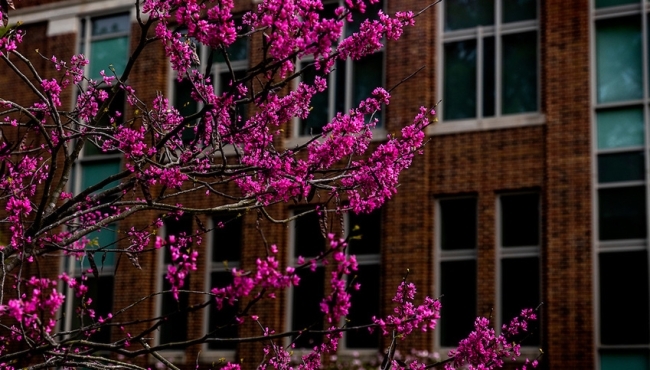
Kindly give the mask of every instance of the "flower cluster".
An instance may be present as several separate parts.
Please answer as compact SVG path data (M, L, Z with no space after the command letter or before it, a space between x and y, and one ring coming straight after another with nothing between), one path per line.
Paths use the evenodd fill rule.
M529 322L536 320L536 315L532 309L524 309L519 316L515 318L507 325L503 325L501 333L497 336L495 331L490 325L490 321L486 318L482 317L478 317L474 324L474 329L466 339L461 340L457 349L450 351L449 356L453 358L453 361L445 364L445 370L453 370L462 368L466 368L472 370L477 369L493 369L503 367L504 359L511 358L514 360L520 356L520 344L512 340L514 336L527 331ZM527 360L526 364L530 363L532 367L537 367L537 360L531 363Z
M421 331L434 330L436 325L436 320L440 318L440 311L441 305L439 301L429 297L425 297L422 304L416 306L413 302L416 294L416 288L414 284L403 280L398 287L396 294L392 299L397 305L393 310L394 314L388 316L384 319L373 317L373 321L381 330L384 335L388 335L392 329L403 339L419 327Z

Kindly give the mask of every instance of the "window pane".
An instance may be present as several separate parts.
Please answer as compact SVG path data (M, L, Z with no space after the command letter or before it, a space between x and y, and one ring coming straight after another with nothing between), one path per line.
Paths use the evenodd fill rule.
M349 224L347 232L360 237L358 238L352 238L349 242L348 250L350 254L358 255L369 254L380 254L381 230L381 210L377 210L369 214L361 214L357 215L352 212L348 214L349 220ZM358 230L353 230L358 226Z
M230 62L241 61L247 60L248 52L248 37L237 37L234 43L227 48L228 56ZM213 53L213 61L219 63L225 63L225 59L220 49L216 49L212 51ZM235 18L235 25L238 27L242 26L242 18ZM243 29L237 31L238 34L244 33L249 30L245 27L241 28Z
M329 87L324 91L316 94L312 97L311 104L311 110L308 117L305 119L301 120L301 124L300 135L305 136L309 136L319 134L322 132L322 127L329 122L329 112L328 101ZM303 73L302 80L309 84L313 83L316 73L314 68L310 67Z
M352 103L352 108L357 107L360 102L371 96L374 89L383 86L382 80L383 74L383 52L379 52L366 57L358 61L354 61L353 68L354 72L353 79L353 84L352 88L353 92ZM381 127L381 115L382 111L377 111L373 116L379 120L377 126ZM369 121L370 117L366 117L366 121Z
M643 180L645 175L644 158L643 152L633 152L629 153L602 154L598 156L598 181L602 183L622 181Z
M650 368L650 360L647 351L641 350L609 350L600 352L600 370L618 370L622 369L629 370L646 370Z
M443 2L445 9L445 31L474 27L480 25L492 25L494 22L494 0L457 0L455 1L447 1Z
M491 117L495 115L495 97L496 93L495 80L495 49L494 37L486 37L483 41L483 51L484 55L483 64L483 117Z
M444 295L441 300L442 306L441 311L440 328L439 326L441 342L440 345L444 347L456 347L461 339L465 338L473 329L473 324L476 317L476 260L466 260L464 261L449 261L441 262L440 266L441 288L440 294Z
M641 186L639 187L632 187L605 189L599 189L598 199L599 205L599 240L609 240L642 238L646 238L646 204L645 187Z
M477 241L477 203L476 198L463 198L459 199L454 199L440 200L440 236L442 250L452 250L475 249Z
M476 117L476 44L476 40L469 40L460 42L446 43L444 46L445 55L444 64L444 94L443 98L444 110L444 118L448 120L454 119L471 118ZM453 2L445 2L448 4Z
M188 79L184 79L181 81L174 80L174 106L179 112L183 117L188 116L197 112L198 110L198 103L191 97L191 93L193 88L192 84Z
M535 0L502 0L503 8L503 22L505 23L525 20L536 19L537 17L536 11L537 9L537 5Z
M367 4L365 13L361 13L356 10L352 11L353 21L346 26L345 38L359 31L362 22L367 19L374 20L378 19L378 11L383 9L383 1L381 1L376 4ZM326 17L334 17L334 11L339 5L335 3L330 8L327 4L325 7L325 11L331 12Z
M369 324L372 316L380 316L379 308L381 292L380 287L381 273L379 264L371 265L360 265L356 275L355 281L361 284L360 290L351 290L351 308L347 318L349 321L347 326L355 326ZM379 337L380 331L376 329L371 333L370 333L367 328L356 331L350 331L345 333L346 348L379 348Z
M642 44L640 17L632 16L598 21L596 33L597 73L597 99L599 103L638 99L643 98L642 67Z
M100 70L104 70L106 75L113 76L110 66L112 65L115 70L115 74L119 77L123 72L127 62L128 42L128 36L120 37L95 41L91 42L90 49L90 79L101 80Z
M209 337L218 338L238 338L238 326L234 318L238 311L238 304L232 305L225 302L221 310L217 309L213 298L210 307L208 332L218 330ZM211 272L211 287L224 287L232 283L232 274L228 271ZM211 350L232 350L236 349L236 342L208 342L208 348Z
M649 322L650 308L648 296L648 263L646 251L603 253L599 254L600 280L600 319L601 343L614 345L621 344L648 344L650 339L650 327Z
M532 194L504 195L500 197L501 211L501 246L506 247L536 246L539 245L540 225L540 207L539 194L534 193Z
M90 233L86 237L90 240L96 241L97 243L95 247L87 248L90 249L102 248L105 249L117 249L117 244L113 244L117 241L117 224L111 224L101 230ZM107 252L99 251L93 254L98 271L101 274L105 269L111 269L115 264L115 252ZM91 266L87 257L83 259L82 269L87 270L91 268Z
M188 322L188 314L187 309L189 305L189 295L180 291L178 302L173 296L171 292L162 294L161 316L167 316L165 323L160 326L159 339L159 344L164 344L174 342L179 342L187 340ZM163 290L168 291L172 288L163 275ZM186 280L186 286L189 286L189 276Z
M88 308L95 311L95 319L91 319L87 313L81 318L75 310L83 304L81 298L74 295L73 302L73 314L71 329L78 329L83 326L86 326L94 322L100 317L106 318L108 314L113 312L114 279L113 276L101 276L97 278L89 276L86 283L88 290L83 298L86 300L90 298L92 301ZM101 343L110 343L111 335L111 326L104 326L102 329L91 335L89 339Z
M323 267L318 267L315 272L306 269L302 269L297 272L300 279L299 285L293 287L292 298L292 330L299 330L307 328L314 330L323 330L323 316L320 310L320 303L324 296L324 281L325 275ZM291 337L295 340L296 348L312 348L322 342L322 336L319 334L307 334L302 334L299 338Z
M601 111L597 112L597 123L598 145L598 149L618 148L644 145L644 123L643 112L641 108L627 108L623 109L616 109Z
M638 0L595 0L595 4L597 8L612 6L628 4L633 3L637 3L640 1Z
M109 34L113 33L128 32L130 31L130 13L124 13L124 14L93 18L92 21L92 36L97 36Z
M522 33L503 36L503 54L502 87L503 92L502 107L503 114L530 112L537 110L537 31Z
M220 263L224 261L228 261L232 262L241 260L242 230L242 224L243 218L235 214L225 214L217 216L213 219L214 223L214 228L212 231L212 242L213 246L212 261Z
M82 165L81 172L82 170L81 186L80 190L84 190L99 183L110 176L120 172L120 159L112 159L112 160L85 162ZM114 181L103 188L105 189L118 184L118 181Z
M539 257L527 257L525 258L506 258L501 261L501 316L502 324L508 324L513 318L518 316L523 308L535 308L541 303ZM524 341L522 345L535 345L539 344L539 332L534 327L529 329L534 333ZM525 338L530 332L521 335L521 339Z
M319 216L314 212L300 217L294 221L294 257L316 257L324 250L325 240L321 231ZM301 211L296 211L295 214L301 213Z

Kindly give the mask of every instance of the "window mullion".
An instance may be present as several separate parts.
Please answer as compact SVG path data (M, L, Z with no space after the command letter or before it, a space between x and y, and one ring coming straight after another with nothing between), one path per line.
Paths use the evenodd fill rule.
M478 25L476 34L477 40L477 56L476 60L477 66L477 88L476 117L480 119L483 115L483 99L484 101L483 92L484 71L483 67L484 65L483 36L483 27L479 26Z
M494 13L495 17L494 32L494 36L495 79L494 83L495 93L495 117L500 117L502 109L502 57L502 44L501 39L502 23L501 21L502 17L501 13L502 5L502 0L496 0Z

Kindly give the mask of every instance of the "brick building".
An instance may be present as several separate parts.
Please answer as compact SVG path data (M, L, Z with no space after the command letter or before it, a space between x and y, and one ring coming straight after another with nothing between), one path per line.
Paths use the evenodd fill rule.
M650 7L642 0L579 0L571 1L447 0L418 17L416 27L407 29L401 41L387 44L383 51L359 62L342 63L331 78L330 89L315 100L313 118L295 123L283 143L288 147L302 140L336 110L348 109L377 84L392 87L421 66L425 69L394 91L391 103L382 114L377 138L408 124L419 107L438 104L439 122L427 130L431 142L403 176L399 194L373 215L346 217L344 227L360 224L365 237L351 249L360 256L362 290L350 318L360 324L366 312L389 313L394 290L407 269L422 294L443 296L443 317L437 331L412 338L407 346L445 353L470 329L475 315L491 315L498 327L521 308L544 302L539 329L523 351L534 358L541 347L546 353L542 365L550 369L650 369L650 290L648 226L648 156L650 139ZM90 58L89 73L93 78L110 63L119 71L138 34L131 0L22 1L11 15L12 21L22 20L28 33L24 51L38 48L43 55L63 58L82 51ZM200 270L189 283L197 291L227 277L226 259L230 266L249 266L264 247L256 231L256 216L248 215L203 239ZM166 258L163 254L142 259L142 269L119 274L109 257L96 285L108 312L161 287ZM187 86L177 82L165 63L160 49L149 48L130 82L145 101L161 90L188 112L197 107L188 104ZM324 288L324 270L320 269L304 285L273 302L264 303L269 327L289 329L306 325L306 314ZM311 245L320 235L316 220L306 217L289 226L263 225L267 240L289 247L280 254L288 264L300 255L309 257ZM213 343L167 353L183 362L209 364L223 357L257 363L260 346L225 346ZM203 315L178 316L154 335L157 343L199 336L220 321L208 311ZM91 184L95 176L119 170L121 157L88 151L75 171L77 190ZM381 339L365 333L348 333L341 353L376 353ZM245 69L255 57L255 45L244 41L232 46L233 69ZM133 317L165 313L174 303L161 298L143 303ZM386 12L423 8L429 2L417 0L383 0ZM221 61L216 57L213 68L217 89L230 83ZM192 219L165 225L162 231L192 229ZM273 214L284 218L303 209L276 207ZM238 0L237 11L241 13L255 4ZM241 335L259 334L253 326L241 327ZM319 338L302 337L297 346L308 346ZM71 315L62 315L64 329L74 325ZM202 221L207 225L226 220L205 217ZM203 62L209 50L198 50ZM38 69L46 64L35 57ZM73 275L78 267L65 266ZM0 86L8 85L1 73Z

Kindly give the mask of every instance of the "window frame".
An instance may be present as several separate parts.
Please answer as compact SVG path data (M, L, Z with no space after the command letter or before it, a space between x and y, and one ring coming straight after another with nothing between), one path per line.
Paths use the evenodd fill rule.
M298 330L293 328L293 324L292 320L293 316L293 306L294 300L295 288L292 284L286 292L284 324L287 331ZM297 226L296 224L297 218L289 222L289 248L287 256L288 266L297 266L296 251L296 232ZM290 210L291 217L301 214L311 209L314 209L315 205L312 207L301 207ZM307 347L296 347L292 350L297 353L306 353L312 350ZM288 336L284 339L283 343L285 347L290 345L294 340L292 336ZM317 256L303 256L306 262L316 257ZM318 262L317 268L325 269L327 267L320 262ZM325 291L325 279L322 284L323 294ZM323 277L327 278L326 273ZM325 243L325 238L322 242Z
M529 258L533 257L538 259L538 284L539 299L538 306L542 301L542 258L541 254L542 234L542 202L541 193L537 191L523 191L519 192L512 192L497 194L496 199L496 217L495 221L496 225L496 233L495 264L496 268L495 279L495 293L496 297L495 301L497 308L495 318L495 327L499 328L509 323L512 317L503 317L503 307L501 307L502 297L502 276L503 272L502 263L503 259L525 258ZM503 210L501 201L502 197L524 195L530 194L536 194L538 198L538 243L534 245L510 246L504 248L502 238L503 227L502 222ZM539 347L541 343L527 345L525 340L521 347L522 351L529 352L532 356ZM538 329L538 336L541 341L541 330ZM535 326L541 329L541 325L537 324ZM522 308L536 308L534 307L520 307Z
M436 56L437 96L444 98L444 75L445 71L444 58L444 48L446 43L469 40L476 40L477 45L476 70L476 117L448 120L444 120L444 105L440 104L437 109L439 122L435 125L430 125L427 129L428 135L440 135L454 133L499 129L515 127L544 125L547 119L542 111L542 100L541 35L542 29L540 20L541 12L541 6L540 1L536 1L537 18L533 20L518 21L507 23L501 23L502 2L507 0L494 0L494 23L489 26L476 26L469 28L449 31L445 31L445 7L441 5L437 23L437 35L435 43ZM503 61L501 36L519 34L535 31L537 35L536 56L537 80L536 93L537 107L536 111L510 114L502 114L502 71ZM495 81L494 116L488 117L482 117L483 103L483 39L490 36L494 38L495 68Z
M242 264L243 237L239 246L240 256L238 261L227 261L229 265L225 266L222 262L217 262L213 261L214 247L215 237L213 232L209 232L205 238L207 242L206 247L206 265L204 275L204 288L206 292L210 292L213 287L212 284L211 274L215 272L227 272L234 268L240 268ZM202 348L202 361L216 361L222 359L226 359L226 361L232 361L236 360L236 349L210 349L208 343L203 343ZM210 306L207 306L202 315L204 335L209 332L210 314L211 313ZM210 217L208 224L208 230L213 230L217 226L215 222L215 217ZM238 231L243 235L244 224L242 218L242 224ZM214 299L210 296L207 296L210 300ZM243 216L238 217L243 218Z
M591 122L592 194L592 262L592 276L593 314L593 345L594 349L593 357L596 370L601 370L601 354L605 352L620 353L635 351L643 352L650 363L650 342L642 344L603 344L601 329L601 302L600 281L601 275L600 256L606 254L621 254L633 252L646 252L646 266L650 267L650 219L649 215L650 205L650 99L650 74L648 70L650 64L650 5L647 1L641 0L630 4L596 7L596 0L591 0L589 16L590 34L590 85L591 89L590 106ZM601 20L629 17L631 16L640 17L641 57L643 96L639 99L625 99L609 102L598 102L598 93L597 26ZM645 186L645 238L639 238L600 240L600 212L599 195L601 189L627 189L639 186ZM598 113L611 109L626 109L642 109L643 123L643 144L600 149L598 139ZM644 158L644 174L641 180L633 180L599 182L599 155L641 152ZM647 277L650 286L650 272ZM647 293L650 298L650 288Z
M468 195L450 196L444 196L435 200L435 228L434 233L435 247L433 248L435 269L434 267L434 277L435 279L434 290L438 296L442 293L442 269L441 267L443 262L462 261L474 261L476 265L475 278L478 279L478 237L480 228L479 221L479 198L478 194L466 194ZM462 200L464 199L474 199L476 202L476 241L474 249L464 249L444 251L442 248L442 218L441 201L456 200ZM434 333L434 347L438 352L447 353L456 347L443 346L441 343L442 339L442 334L439 326ZM478 287L474 293L478 310Z
M344 108L342 112L345 113L354 107L353 101L354 89L354 78L353 69L355 61L349 58L345 60L344 97ZM335 116L337 112L336 108L337 82L337 71L335 66L332 71L326 78L327 82L328 120L323 126L331 121ZM297 117L293 119L292 129L293 135L286 142L286 147L296 146L302 144L311 139L314 135L302 135L302 119ZM386 132L385 125L386 118L383 114L376 127L372 129L373 141L384 140ZM373 54L381 53L382 67L381 86L376 87L381 87L385 86L386 80L386 48L385 46ZM300 70L304 64L309 64L315 60L311 57L306 57L296 63L296 70ZM340 6L344 6L344 0L325 0L323 5L337 4ZM294 81L294 90L302 80L302 75ZM342 30L341 40L345 37L347 21ZM379 0L383 2L382 10L385 11L387 4L387 0ZM381 110L385 113L385 107Z
M74 19L74 23L77 27L75 49L78 55L83 48L85 57L90 57L90 45L94 39L92 35L92 23L95 19L129 14L129 30L106 36L100 36L101 39L118 36L126 36L129 47L131 38L132 12L131 7L112 9L108 12L103 12L80 15ZM88 154L83 150L79 152L77 163L72 167L71 180L68 185L71 193L76 194L84 190L82 186L84 175L84 167L99 163L108 163L117 161L120 170L123 166L121 153ZM62 257L62 270L72 277L79 278L83 272L83 264L87 256L83 257L81 261L77 261L75 257ZM97 260L98 278L113 276L112 299L111 313L115 310L115 260L111 265L105 265ZM66 299L62 309L64 315L63 324L64 330L72 330L72 320L75 315L74 299ZM64 286L67 297L75 297L74 291L69 286ZM84 75L89 76L91 65L89 63L84 66ZM87 80L82 80L81 85L86 88L88 84ZM74 108L77 99L72 99L70 105ZM129 49L124 57L128 61ZM115 243L118 240L115 229ZM91 275L88 279L97 279ZM110 231L105 228L105 232ZM116 247L107 249L115 249Z
M211 81L215 94L223 93L220 88L221 84L221 74L229 71L227 63L213 60L210 71L212 76ZM178 74L168 62L168 69L167 90L170 104L180 111L180 107L176 106L177 89L176 87ZM214 51L207 46L195 42L197 54L201 63L197 66L192 66L188 71L191 69L197 70L202 73L205 72L210 53ZM247 71L249 67L251 58L250 41L246 42L246 58L241 60L229 61L234 73ZM231 145L226 145L221 149L227 154L236 154L237 150ZM203 108L204 104L200 101L196 101L197 108L197 112ZM236 16L232 18L236 20L241 20L241 16ZM244 109L248 109L246 106ZM175 160L175 158L170 159Z
M377 266L380 270L378 283L380 294L383 294L381 287L381 279L383 275L382 257L383 223L384 213L381 208L372 212L379 212L379 225L377 225L379 236L379 253L355 254L357 260L358 266ZM347 332L344 332L343 338L339 343L339 348L337 353L344 356L353 356L358 355L363 358L370 357L377 354L381 349L381 336L377 348L360 348L348 346L347 341ZM343 234L347 237L352 231L354 227L351 223L351 218L349 212L344 215L344 224L346 227ZM378 317L381 313L382 299L380 295L378 299ZM349 246L346 250L346 256L350 255ZM362 215L357 215L357 217L370 216L370 214L364 214ZM379 333L377 327L374 333ZM354 296L354 290L350 293ZM360 289L364 289L362 284ZM365 232L361 230L362 235ZM340 325L344 325L343 321Z

